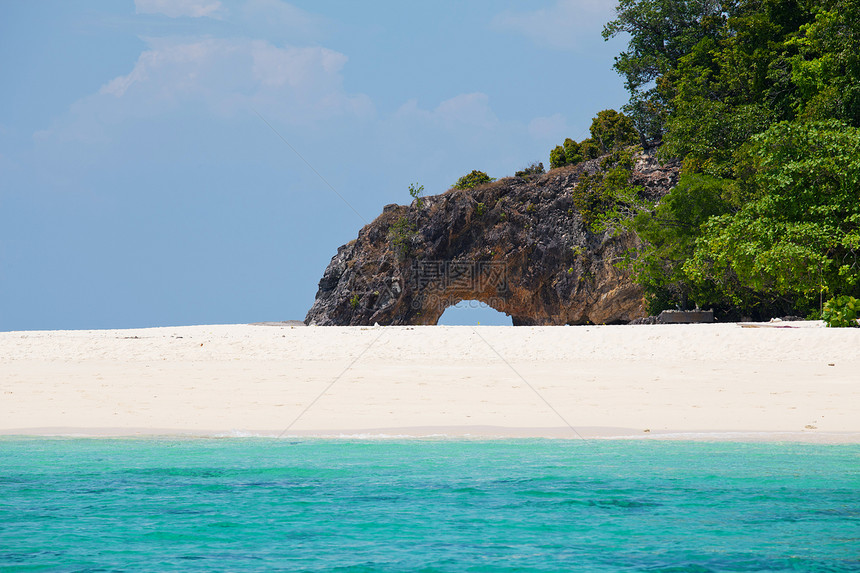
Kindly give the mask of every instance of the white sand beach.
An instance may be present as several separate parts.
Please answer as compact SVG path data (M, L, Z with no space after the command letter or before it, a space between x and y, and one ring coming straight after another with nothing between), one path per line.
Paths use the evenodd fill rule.
M337 436L433 436L600 438L610 437L775 440L860 443L860 329L826 329L818 323L780 323L747 328L735 324L633 326L520 327L313 327L278 325L216 325L125 330L0 332L0 434L64 435Z

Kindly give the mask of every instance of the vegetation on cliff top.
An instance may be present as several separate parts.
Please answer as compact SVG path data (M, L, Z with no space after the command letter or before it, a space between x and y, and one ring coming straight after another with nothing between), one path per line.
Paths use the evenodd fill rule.
M487 173L477 170L473 170L472 172L459 178L453 187L457 189L471 189L480 185L494 181L494 178L489 177Z
M631 145L638 141L638 134L630 117L611 109L599 112L592 122L590 129L591 137L579 142L568 138L560 145L554 148L550 154L550 168L556 168L568 165L574 165L589 159L594 159L604 154L612 152L619 148Z

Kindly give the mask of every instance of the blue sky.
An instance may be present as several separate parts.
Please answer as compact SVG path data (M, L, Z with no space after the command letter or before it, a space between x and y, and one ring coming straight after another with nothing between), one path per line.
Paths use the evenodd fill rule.
M5 0L0 8L0 220L0 330L117 328L302 319L312 303L320 276L339 245L350 240L389 203L408 203L408 184L418 182L430 195L443 192L461 175L478 168L497 178L511 174L535 160L548 164L548 151L566 137L583 138L597 110L620 107L627 100L620 77L610 68L625 40L603 41L599 32L614 10L609 0L471 0L467 2L216 0L56 1ZM267 121L346 201L348 205L268 126Z

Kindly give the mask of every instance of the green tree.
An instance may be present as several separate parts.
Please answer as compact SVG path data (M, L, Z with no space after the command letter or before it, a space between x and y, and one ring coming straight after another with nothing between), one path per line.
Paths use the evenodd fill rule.
M623 110L631 116L635 127L641 135L643 145L662 139L673 93L671 82L666 81L666 75L677 66L677 62L704 38L716 37L725 19L723 8L717 0L619 0L614 19L605 25L602 34L606 40L621 34L629 34L628 48L615 58L614 69L625 78L625 86L631 95L630 103Z
M389 227L388 236L391 246L397 257L401 262L410 254L414 240L417 236L417 231L416 226L405 217L400 217Z
M633 92L652 82L675 66L676 62L705 37L713 36L724 20L723 6L717 0L619 0L616 9L616 17L605 25L602 34L605 40L623 33L630 34L627 49L616 57L614 67L624 77L627 89Z
M687 170L700 171L720 177L732 176L734 152L752 136L765 130L774 122L794 119L797 105L798 91L791 78L791 60L798 51L791 41L802 25L810 20L812 13L794 0L742 0L734 4L716 35L703 38L676 62L676 66L667 76L671 81L674 93L665 126L666 130L661 156L685 158Z
M572 200L583 221L596 234L607 232L614 234L625 229L632 214L641 211L648 202L642 198L642 187L633 184L632 173L634 162L632 151L628 149L619 149L601 159L599 169L592 172L584 171L580 173L576 184L571 191Z
M824 321L827 327L859 327L857 319L860 314L860 300L846 295L842 295L833 298L823 305L823 310L821 317Z
M593 119L590 128L591 137L578 143L569 137L564 140L563 145L557 146L550 152L550 168L552 169L568 165L574 165L589 159L594 159L602 155L636 143L638 139L638 135L633 125L632 119L623 114L611 109L607 109L599 112Z
M665 159L680 157L684 159L684 171L689 172L699 172L718 177L731 177L734 170L735 151L753 135L766 130L773 120L770 110L759 104L732 106L720 101L692 95L689 99L676 101L676 113L666 122L669 128L658 155Z
M516 177L528 178L537 175L543 174L545 171L544 166L542 162L534 162L522 170L515 172Z
M758 317L776 309L805 311L826 294L858 294L859 194L857 129L860 125L860 2L848 0L619 0L615 18L603 28L606 39L626 31L631 39L614 63L632 97L623 109L648 143L661 142L660 159L683 159L681 184L657 205L634 218L632 224L647 246L630 264L656 305L683 305L685 300L735 307ZM584 158L591 151L584 141L579 148Z

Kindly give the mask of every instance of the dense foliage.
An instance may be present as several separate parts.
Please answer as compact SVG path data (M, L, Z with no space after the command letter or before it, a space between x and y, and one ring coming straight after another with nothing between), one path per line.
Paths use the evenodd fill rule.
M628 262L649 297L653 311L674 306L711 305L724 314L738 313L761 318L778 314L815 313L824 299L839 295L860 295L860 2L850 0L619 0L615 18L604 27L604 37L629 33L628 48L616 58L615 68L624 78L631 97L623 111L645 146L657 146L661 159L682 159L680 184L657 204L638 209L626 222L645 241L645 248ZM629 140L629 130L620 139Z
M639 283L644 286L650 311L655 314L662 310L675 306L686 307L692 302L706 301L712 305L717 302L724 302L717 294L720 289L714 281L705 279L690 282L682 265L694 255L699 230L711 217L727 213L729 208L721 181L705 175L683 175L677 186L652 209L640 211L630 222L646 245L628 261Z

